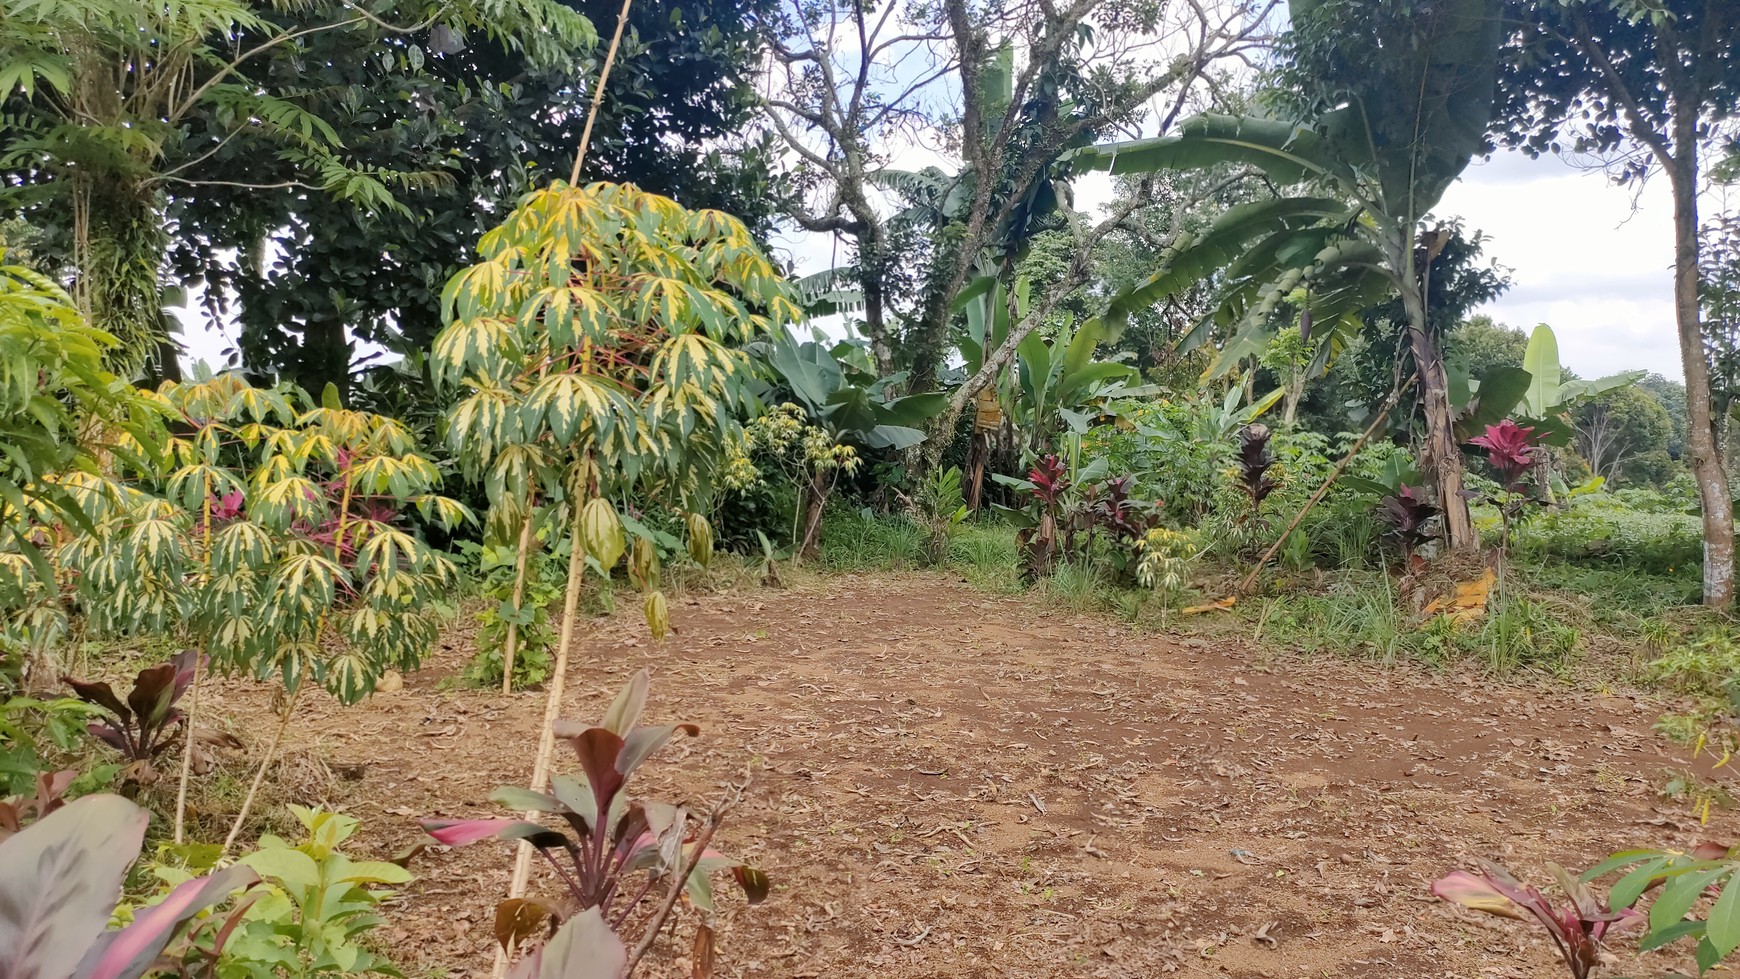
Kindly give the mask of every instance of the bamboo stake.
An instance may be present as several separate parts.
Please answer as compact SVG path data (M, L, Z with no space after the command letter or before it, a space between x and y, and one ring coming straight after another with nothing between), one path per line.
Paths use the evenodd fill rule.
M204 652L203 647L197 654L183 733L184 741L173 830L174 844L183 844L187 794L189 789L195 725L198 711ZM211 579L212 488L209 470L203 481L204 497L202 508L202 542L205 567L205 583L209 586Z
M1331 472L1324 482L1296 515L1283 532L1241 581L1235 591L1237 595L1248 594L1260 572L1275 555L1309 512L1318 504L1366 442L1384 422L1406 388L1413 383L1414 377L1410 376L1409 380L1394 391L1378 414Z
M289 698L282 712L279 725L257 770L253 781L220 852L220 859L229 853L242 828L267 772L276 756L302 690L309 684L305 669L299 675L296 690Z
M564 601L563 616L557 650L530 787L535 791L545 790L554 745L554 727L559 715L570 648L579 612L578 606L585 565L586 551L581 537L582 507L577 497L573 502L572 543ZM518 850L508 898L522 897L528 883L532 846L523 840ZM492 974L499 979L506 974L507 953L498 944ZM534 810L524 813L526 821L536 821L540 814Z
M550 760L554 746L554 726L559 714L570 646L578 613L578 601L585 568L585 551L581 534L582 508L577 492L570 503L574 507L571 551L564 600L563 618L540 738L540 747L535 759L531 788L542 790L547 779ZM608 78L621 42L633 0L623 0L615 30L596 85L570 174L570 184L577 184ZM523 841L517 854L508 897L512 899L523 896L528 882L532 847ZM497 944L492 971L492 979L504 979L508 965L507 952ZM524 816L529 821L535 821L540 813L529 811ZM532 498L528 491L527 507L529 524Z
M602 99L606 83L613 65L627 21L632 0L623 0L614 34L601 69L601 73L595 88L571 172L569 184L577 184L583 162L587 152L593 127Z

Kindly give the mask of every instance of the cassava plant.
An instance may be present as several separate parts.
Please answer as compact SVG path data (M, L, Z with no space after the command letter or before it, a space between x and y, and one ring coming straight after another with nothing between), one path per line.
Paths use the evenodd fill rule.
M769 885L764 874L708 846L734 796L701 820L679 805L629 798L626 785L635 771L673 737L700 733L693 724L637 726L648 692L649 676L643 669L623 687L597 726L558 722L554 733L575 751L581 774L553 776L549 794L512 786L497 789L490 798L506 806L558 815L570 833L522 819L423 820L423 827L439 842L458 847L489 838L526 841L546 859L562 891L560 900L510 898L498 905L494 921L496 942L508 953L532 943L541 931L549 936L523 959L517 975L559 977L576 940L587 946L585 957L611 966L585 975L611 979L629 974L666 923L681 897L701 916L695 943L711 952L713 903L710 875L728 869L753 905L766 897ZM633 932L640 938L630 954L619 936Z
M669 199L619 184L558 182L524 197L503 223L481 237L478 262L454 276L442 294L444 329L434 342L432 365L437 383L459 394L447 417L449 442L466 473L482 480L491 499L491 524L523 530L537 497L559 504L570 547L559 636L531 789L544 788L583 582L589 565L606 575L631 551L618 501L652 498L683 512L693 554L710 552L712 533L706 522L720 456L749 406L742 344L802 316L789 288L740 221L718 211L685 209ZM649 591L642 606L655 639L668 630L668 605L657 587L656 560L637 561L635 578ZM523 848L510 889L513 897L522 893L531 857Z
M1150 589L1161 599L1163 620L1187 585L1192 568L1201 554L1197 540L1193 534L1161 526L1149 530L1138 543L1137 581L1143 586Z
M456 580L451 562L418 537L406 518L410 509L448 528L470 516L463 506L434 492L440 474L402 425L389 418L343 408L331 389L317 406L299 407L295 393L253 387L235 374L165 384L151 399L171 423L164 466L142 471L137 486L106 475L74 474L66 482L90 519L91 531L72 537L56 556L62 567L79 569L76 597L90 627L105 633L164 632L182 637L209 655L214 668L279 678L290 698L230 833L230 844L240 830L301 693L310 682L322 685L345 704L361 700L387 671L413 669L438 634L442 604Z
M139 670L124 703L107 682L85 682L67 678L66 682L80 699L99 708L110 716L108 721L90 723L88 730L92 736L120 752L128 764L123 775L128 782L148 786L160 776L154 765L159 757L187 735L187 719L177 705L192 684L201 657L197 650L185 650L169 662Z
M115 347L114 337L91 327L79 313L71 297L53 280L21 265L6 264L0 254L0 447L0 611L0 683L15 682L25 691L45 690L59 681L54 652L75 613L68 598L74 572L56 559L56 550L70 537L89 531L89 518L66 477L99 470L134 447L158 445L161 425L133 387L104 370L104 356Z

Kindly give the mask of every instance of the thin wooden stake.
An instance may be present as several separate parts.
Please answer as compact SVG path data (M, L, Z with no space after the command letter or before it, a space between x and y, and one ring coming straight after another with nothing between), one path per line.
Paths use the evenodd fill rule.
M632 0L624 0L620 11L617 25L597 82L571 171L570 184L577 184L584 159L587 153L594 123L598 113L607 80L614 62L627 21Z
M509 622L503 648L503 668L502 695L509 695L512 689L512 677L519 636L519 625L517 620L521 610L530 549L533 538L535 512L529 493L526 514L519 538L515 567L515 578L512 593L512 598L516 619Z
M183 844L187 797L189 788L195 728L198 712L204 653L196 653L194 674L189 695L189 703L184 719L183 739L184 743L173 830L173 840L176 845Z
M297 683L296 691L290 695L282 713L280 723L259 766L253 781L220 852L220 859L228 855L243 826L267 772L276 756L300 695L310 681L304 670Z
M540 742L529 787L536 792L545 790L554 744L554 727L559 715L569 654L579 610L579 598L585 570L586 551L581 537L582 507L577 498L573 503L572 547L568 568L562 622L540 737ZM508 899L518 898L525 894L533 847L523 840L517 853ZM507 953L498 944L492 974L498 979L506 975ZM534 810L525 812L526 821L536 821L540 814Z
M540 747L535 760L531 788L541 791L544 787L554 744L554 726L559 713L569 650L577 617L580 589L585 569L585 549L582 544L580 500L573 501L574 521L571 552L564 601L563 619L540 739ZM570 174L570 185L577 184L610 72L627 22L632 0L624 0L613 36L594 92ZM523 896L528 881L532 847L521 841L509 890L509 899ZM493 979L504 979L508 966L507 952L497 945L492 972ZM527 821L535 821L540 813L527 811ZM528 521L531 507L528 493Z
M183 752L173 830L173 840L177 846L184 842L185 811L190 780L195 726L197 719L204 652L203 646L196 655L195 667L185 719ZM212 480L209 472L204 478L202 513L202 554L205 565L205 583L210 583L212 520Z
M1241 581L1234 593L1240 595L1248 594L1260 572L1275 555L1304 518L1321 500L1371 436L1384 422L1405 389L1413 383L1414 378L1410 376L1409 380L1394 391L1381 410L1331 472L1324 482L1293 519L1282 533Z

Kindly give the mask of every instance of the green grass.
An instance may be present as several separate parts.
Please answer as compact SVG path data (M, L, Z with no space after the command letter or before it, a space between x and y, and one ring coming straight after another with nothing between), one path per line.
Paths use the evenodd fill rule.
M1442 617L1426 618L1408 606L1389 572L1363 567L1373 525L1320 529L1311 547L1320 566L1345 565L1310 578L1299 572L1283 576L1298 583L1293 589L1262 599L1245 599L1232 612L1190 616L1166 614L1148 591L1117 582L1102 568L1064 561L1052 575L1029 587L1023 584L1014 528L984 519L963 524L952 539L947 567L977 589L1004 594L1026 591L1064 610L1112 614L1143 627L1184 634L1239 635L1271 648L1366 659L1385 664L1412 661L1436 667L1468 662L1496 675L1529 669L1562 676L1593 652L1610 664L1614 653L1639 665L1675 647L1698 621L1696 570L1627 568L1611 562L1575 562L1559 558L1513 561L1506 586L1493 592L1486 615L1474 625L1455 627ZM835 571L922 569L924 530L903 516L838 510L824 524L822 568ZM1182 605L1218 597L1223 582L1179 601ZM1199 570L1198 583L1218 580L1212 567ZM1243 568L1220 568L1229 577Z
M950 542L950 569L960 572L971 585L985 591L1004 593L1015 593L1023 590L1020 574L1020 559L1013 529L1006 525L988 522L969 522L960 526Z
M822 566L834 571L895 570L916 568L922 564L924 535L922 530L905 516L896 514L882 515L851 511L835 511L824 520L821 535Z

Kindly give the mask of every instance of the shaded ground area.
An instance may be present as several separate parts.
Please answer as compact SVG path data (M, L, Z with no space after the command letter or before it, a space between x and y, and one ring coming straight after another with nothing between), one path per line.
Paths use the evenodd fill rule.
M655 676L648 721L695 720L703 737L665 750L641 784L641 795L704 804L747 768L755 783L720 840L774 877L774 896L753 910L721 886L720 975L785 977L1058 976L1551 976L1559 969L1535 933L1428 899L1427 882L1473 854L1503 860L1544 883L1543 860L1582 866L1616 848L1734 836L1731 814L1700 828L1682 804L1658 801L1667 768L1689 768L1683 753L1649 733L1659 704L1561 687L1536 689L1338 661L1266 660L1237 644L1144 636L1109 620L1049 611L1030 600L976 593L943 575L837 577L797 591L745 591L674 603L675 637L656 648L636 620L601 621L571 671L566 716L593 721L628 673L645 664ZM326 702L305 704L289 739L348 776L341 804L365 820L362 847L387 855L419 837L413 817L501 814L485 797L496 785L528 779L543 695L438 690L471 652L461 633L399 691L347 710ZM505 892L513 855L505 844L431 850L412 865L420 877L391 908L388 936L406 973L487 976L492 906ZM267 688L229 684L218 707L243 732L269 730ZM1636 972L1659 975L1688 958L1655 955ZM686 964L666 956L649 974L687 975Z

